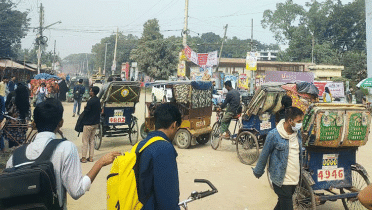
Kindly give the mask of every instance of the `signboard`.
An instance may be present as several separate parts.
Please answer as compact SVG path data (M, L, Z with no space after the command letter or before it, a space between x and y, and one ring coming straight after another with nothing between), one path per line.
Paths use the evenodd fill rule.
M345 85L341 82L337 82L319 81L315 81L314 84L319 90L319 96L322 96L325 90L325 87L328 87L331 93L333 98L341 98L345 97L344 86Z
M215 89L223 89L224 85L223 86L224 79L223 81L224 75L224 73L222 72L214 72L212 75L213 80L217 83L216 84Z
M241 89L243 89L248 90L249 88L249 79L247 75L245 74L240 74L239 77L239 83L238 87Z
M129 78L129 70L130 72L129 62L125 62L127 63L122 63L121 72L124 73L125 73L125 80L127 80L128 82Z
M208 58L208 53L199 53L198 56L198 65L201 66L205 66L207 64Z
M191 79L191 80L198 81L210 81L212 76L212 67L210 67L204 68L200 67L198 68L192 68L190 73Z
M231 81L233 88L235 89L237 85L238 81L237 82L238 78L235 76L230 74L226 74L224 78L224 82L229 81Z
M311 72L298 72L278 71L266 71L265 82L264 80L265 83L270 82L278 82L289 83L293 83L301 81L310 82L310 83L314 82L314 74Z
M185 77L186 75L185 61L181 61L178 65L178 69L177 74L178 77Z
M258 53L256 52L247 52L246 63L246 69L249 70L256 71L257 69L257 61Z

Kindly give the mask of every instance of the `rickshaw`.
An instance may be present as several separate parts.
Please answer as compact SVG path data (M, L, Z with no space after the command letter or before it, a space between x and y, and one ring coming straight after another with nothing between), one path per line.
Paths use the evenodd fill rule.
M289 95L292 99L293 103L292 105L299 108L305 112L308 106L317 99L317 94L299 93L297 89L297 84L289 84L272 82L274 83L265 83L257 89L253 98L244 98L245 101L249 101L249 103L243 111L240 123L240 115L237 115L232 121L236 122L235 127L230 139L236 146L238 156L241 162L248 165L255 163L258 159L260 152L264 144L267 134L276 127L276 113L282 109L281 100L284 95ZM213 126L212 130L211 145L213 149L217 149L219 147L221 139L219 138L220 134L220 127L221 123L220 120L223 116L223 112L217 114L218 120Z
M148 132L155 130L155 125L154 112L157 106L163 103L169 102L172 103L178 107L182 115L182 123L175 136L174 141L178 147L184 149L188 148L192 145L196 145L196 141L200 144L206 144L209 140L212 129L210 125L211 124L212 106L212 82L178 81L168 81L166 82L155 82L146 84L146 86L152 88L152 102L145 102L148 112L147 117L145 111L145 121L141 127L141 134L142 138L146 138Z
M102 138L105 136L111 137L112 136L124 136L128 135L131 145L137 144L139 132L137 118L133 115L135 111L135 105L139 102L140 92L140 82L130 82L116 81L110 83L108 87L105 91L101 98L101 104L102 110L101 121L95 135L95 149L97 150L101 147Z
M296 207L300 209L316 209L316 206L323 204L327 201L333 201L341 199L345 209L364 209L357 199L358 192L370 184L367 171L361 165L356 162L356 153L359 147L365 145L368 140L371 118L371 113L365 106L352 104L340 104L316 103L310 106L304 118L302 134L303 138L303 146L302 157L303 163L301 180L297 188L293 197L293 201Z

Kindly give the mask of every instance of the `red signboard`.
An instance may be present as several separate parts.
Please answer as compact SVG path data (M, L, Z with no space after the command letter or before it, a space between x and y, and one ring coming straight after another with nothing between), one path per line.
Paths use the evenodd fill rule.
M325 90L325 87L328 87L332 95L332 97L339 98L345 97L344 91L344 87L342 82L334 82L318 81L314 81L314 85L319 89L319 96L322 96Z
M122 63L122 73L125 73L125 78L128 82L129 76L129 71L130 69L129 62L125 62L127 63Z
M199 53L198 56L198 62L199 66L205 66L207 63L208 57L208 53Z

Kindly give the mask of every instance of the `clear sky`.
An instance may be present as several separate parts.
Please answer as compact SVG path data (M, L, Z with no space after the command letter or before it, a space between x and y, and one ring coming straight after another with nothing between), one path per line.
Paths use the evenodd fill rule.
M62 58L74 53L90 53L93 45L100 42L101 38L108 36L114 33L117 27L125 34L131 33L140 37L143 29L143 24L148 20L156 17L159 21L161 33L165 36L180 35L184 25L184 16L185 0L69 0L14 0L15 3L19 1L18 9L22 11L30 9L31 27L37 27L39 24L39 10L38 8L41 2L44 7L44 26L60 21L63 22L45 30L44 35L48 37L49 50L53 49L54 39L57 44L56 50ZM191 36L196 36L208 32L214 32L222 37L224 31L223 26L228 24L227 36L230 37L236 36L241 39L246 39L251 37L251 19L254 18L254 39L267 44L272 43L276 43L272 33L267 29L263 29L260 23L263 13L267 9L274 10L277 3L286 1L284 0L193 0L189 0L189 22L188 26ZM22 48L31 48L36 37L37 31L30 30L27 37L22 40ZM306 0L294 0L295 3L304 5ZM343 0L342 3L347 3L352 0Z

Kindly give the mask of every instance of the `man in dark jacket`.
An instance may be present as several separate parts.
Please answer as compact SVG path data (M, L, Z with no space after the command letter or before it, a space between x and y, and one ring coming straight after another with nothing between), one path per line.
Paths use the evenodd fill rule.
M74 105L73 110L73 117L75 117L76 109L77 107L77 115L79 115L80 111L81 104L83 96L85 92L85 87L83 85L83 79L79 79L78 85L75 86L73 90Z
M356 103L359 104L363 104L363 100L364 94L362 90L361 91L360 87L356 87L357 89L357 91L355 93Z
M241 105L240 100L240 93L236 90L232 88L232 84L231 81L226 81L224 84L226 89L228 90L224 103L220 106L220 111L229 105L221 121L221 125L220 130L221 135L226 132L226 135L222 136L224 138L229 139L230 137L228 130L231 120L235 115L239 114L238 110Z
M94 142L95 132L99 125L100 121L101 108L100 101L97 96L99 92L99 88L94 86L90 88L90 92L89 93L91 97L88 101L86 106L84 110L84 116L83 121L82 119L84 125L83 130L83 135L82 139L83 143L82 150L82 155L81 162L84 163L88 161L93 163L94 147ZM89 157L87 160L86 156L88 151L88 146L89 148Z
M151 144L142 152L140 157L139 172L138 193L140 202L144 204L142 210L171 210L180 209L178 205L179 201L179 184L177 164L176 159L177 153L172 143L174 137L181 123L181 114L177 107L171 104L166 103L157 107L154 114L155 120L155 127L156 131L150 132L145 140L138 143L137 152L144 146L147 141L154 137L159 136L167 141L157 141Z

